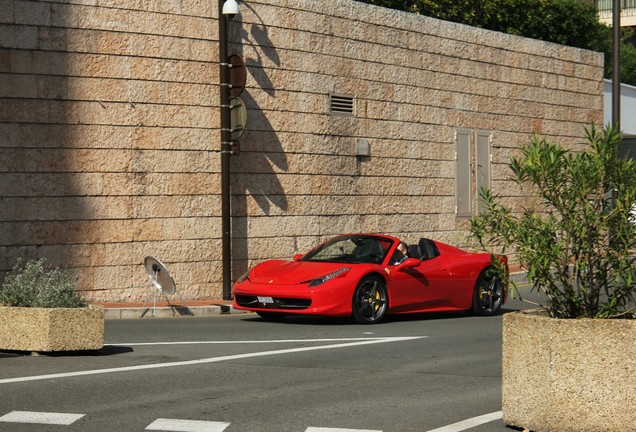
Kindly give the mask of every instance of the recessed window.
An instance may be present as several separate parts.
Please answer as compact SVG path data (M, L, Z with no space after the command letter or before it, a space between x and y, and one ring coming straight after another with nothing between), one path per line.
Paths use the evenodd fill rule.
M350 116L354 115L355 103L354 96L350 95L342 94L330 94L330 113L333 115L341 115Z
M491 145L492 133L488 131L465 129L461 128L456 130L455 144L456 148L456 215L462 217L469 217L475 214L479 214L485 210L484 205L479 195L481 188L491 188Z
M473 169L471 157L472 143L472 130L463 128L456 131L456 176L455 180L456 186L456 212L458 216L465 217L470 217L472 214L473 204L472 206L473 188Z

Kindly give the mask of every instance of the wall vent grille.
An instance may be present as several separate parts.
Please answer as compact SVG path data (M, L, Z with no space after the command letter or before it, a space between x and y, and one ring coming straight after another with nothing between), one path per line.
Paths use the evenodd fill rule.
M350 95L340 94L330 94L330 113L333 115L346 115L350 116L354 115L355 105L354 96Z

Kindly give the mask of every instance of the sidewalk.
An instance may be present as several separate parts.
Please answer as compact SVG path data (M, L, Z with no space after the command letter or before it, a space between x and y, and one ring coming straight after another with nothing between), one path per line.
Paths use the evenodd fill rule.
M233 309L231 300L210 299L212 300L177 300L168 302L164 300L156 302L156 308L152 301L135 303L113 302L92 302L89 304L104 307L105 319L136 319L144 317L203 316L242 313L246 312Z

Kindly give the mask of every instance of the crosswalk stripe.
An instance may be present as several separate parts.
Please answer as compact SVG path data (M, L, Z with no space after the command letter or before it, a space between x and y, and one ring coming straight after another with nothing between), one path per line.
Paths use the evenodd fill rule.
M60 413L46 412L15 411L9 413L0 417L0 422L23 423L57 425L70 425L85 415L83 414Z
M231 424L224 422L159 418L149 425L146 430L173 432L222 432ZM83 414L23 411L13 411L0 417L0 422L58 425L70 425L86 415ZM498 411L469 419L429 431L427 432L459 432L487 423L502 419L502 412ZM383 432L379 430L314 427L308 427L304 432Z
M164 431L177 432L221 432L230 425L230 423L207 421L189 420L171 419L159 418L145 428L148 430Z
M383 431L373 430L349 429L335 428L313 427L308 427L305 432L381 432Z

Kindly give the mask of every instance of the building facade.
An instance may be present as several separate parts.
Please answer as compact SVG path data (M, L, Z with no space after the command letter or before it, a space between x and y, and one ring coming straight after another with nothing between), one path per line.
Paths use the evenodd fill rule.
M621 12L621 27L636 27L636 0L618 0ZM614 0L593 0L599 12L599 17L601 21L611 26L612 25L613 5Z
M534 132L576 149L584 142L583 126L603 120L603 62L601 54L465 26L346 0L248 0L241 3L241 13L229 23L230 53L241 56L247 65L247 87L240 97L248 110L247 130L240 139L240 153L231 158L232 265L235 278L255 262L270 258L290 258L327 237L344 232L373 231L396 235L411 243L424 235L464 247L468 217L478 211L477 187L488 186L508 200L524 200L508 179L507 163ZM218 32L216 2L184 0L149 2L122 0L4 0L0 18L0 271L9 270L18 258L43 258L76 271L87 301L131 301L145 298L149 283L142 264L145 256L156 256L170 267L179 291L185 299L221 297L221 231Z

